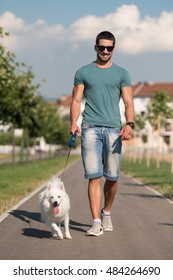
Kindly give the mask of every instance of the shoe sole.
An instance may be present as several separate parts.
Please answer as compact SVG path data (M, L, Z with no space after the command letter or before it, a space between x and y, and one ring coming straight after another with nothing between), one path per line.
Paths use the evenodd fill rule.
M109 232L113 231L113 229L103 229L104 232Z
M86 233L86 236L97 236L97 237L101 235L103 235L103 231L99 231L101 232L99 234L93 233L95 232Z

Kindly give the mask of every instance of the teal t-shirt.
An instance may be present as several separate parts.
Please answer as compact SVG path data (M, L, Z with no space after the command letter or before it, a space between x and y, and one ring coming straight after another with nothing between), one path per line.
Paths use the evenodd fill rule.
M85 90L84 88L85 107L83 117L83 123L88 124L109 127L114 127L121 128L121 119L120 115L119 102L121 94L121 89L124 87L131 87L131 80L128 71L124 69L113 63L111 67L107 68L100 68L95 65L95 63L91 63L82 67L76 72L74 80L74 85L84 84Z

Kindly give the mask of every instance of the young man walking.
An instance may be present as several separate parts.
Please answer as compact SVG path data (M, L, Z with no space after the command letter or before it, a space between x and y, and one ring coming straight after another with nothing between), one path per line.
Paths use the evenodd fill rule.
M105 231L113 231L113 225L111 219L111 209L115 196L117 188L117 182L119 177L122 140L129 140L133 137L134 119L134 110L133 95L131 85L131 80L128 72L123 68L113 63L111 58L115 50L115 45L116 41L114 35L106 30L97 35L96 40L95 49L97 57L95 61L80 68L75 75L70 115L71 121L71 126L70 131L72 134L76 131L81 134L81 150L83 163L85 174L85 178L89 180L88 187L88 194L91 212L93 219L93 226L87 231L86 235L100 236ZM122 128L120 116L119 101L121 96L125 106L126 125ZM81 128L81 132L77 123L80 113L80 106L83 98L85 99L85 106ZM102 191L100 181L101 177L105 177L104 192L104 206L101 211Z

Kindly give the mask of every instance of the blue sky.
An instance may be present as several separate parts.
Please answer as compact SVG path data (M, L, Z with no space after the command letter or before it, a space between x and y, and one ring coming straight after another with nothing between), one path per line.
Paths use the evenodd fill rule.
M7 48L13 51L16 55L17 61L22 61L33 67L33 71L36 76L36 82L40 82L44 79L48 80L41 88L42 95L48 98L58 98L62 95L71 93L75 71L81 66L89 63L95 59L95 53L93 48L96 34L103 30L109 30L114 33L117 40L117 44L116 51L113 57L113 61L119 65L129 70L133 82L143 81L154 82L173 82L173 4L172 0L130 1L108 0L110 1L92 0L83 1L81 0L65 0L61 1L53 0L1 0L0 7L0 25L11 34L10 38L4 42Z

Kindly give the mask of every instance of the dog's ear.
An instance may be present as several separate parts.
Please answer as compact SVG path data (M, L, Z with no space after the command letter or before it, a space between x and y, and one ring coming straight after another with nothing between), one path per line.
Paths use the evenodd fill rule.
M61 180L60 184L60 188L61 190L65 190L64 184Z
M52 185L50 184L52 183L48 183L47 186L47 190L50 190Z

